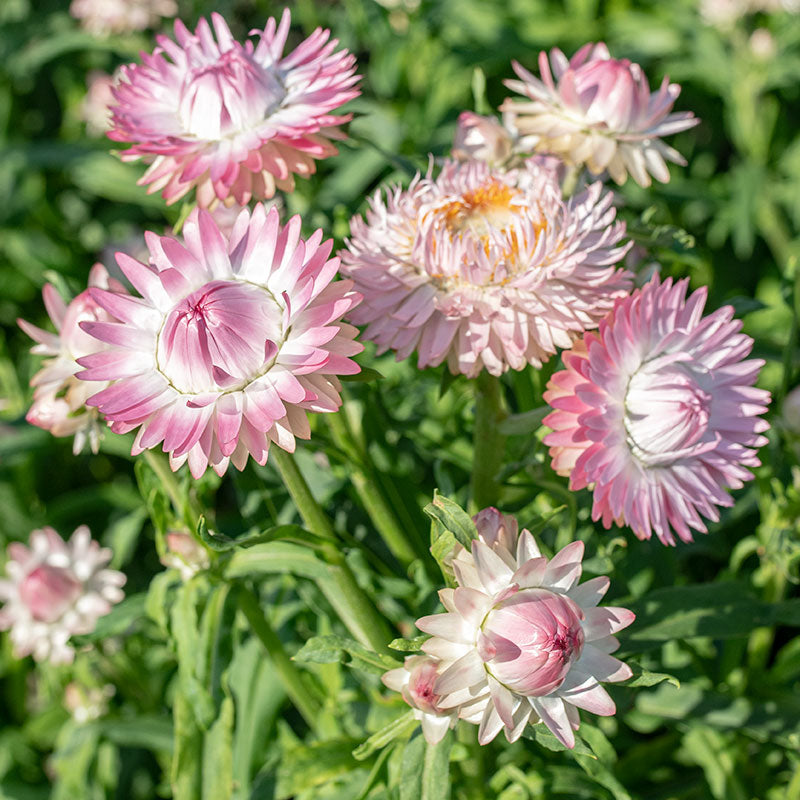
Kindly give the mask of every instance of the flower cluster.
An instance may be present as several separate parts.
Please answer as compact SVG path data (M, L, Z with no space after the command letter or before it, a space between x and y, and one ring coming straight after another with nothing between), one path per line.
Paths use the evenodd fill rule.
M317 29L291 53L283 55L291 21L288 8L278 24L270 18L257 43L235 41L223 17L212 13L213 28L202 18L193 34L176 20L174 41L165 36L157 37L160 47L153 55L142 55L143 63L122 67L114 95L112 140L133 143L121 156L126 161L142 158L151 165L140 182L149 186L149 192L160 191L167 202L172 204L196 187L198 204L207 208L221 201L242 203L271 197L277 189L292 190L295 174L307 176L315 171L314 161L337 153L330 140L342 137L336 127L350 118L330 113L359 94L354 57L345 51L334 52L337 44L328 31Z
M97 619L111 611L111 605L122 600L125 577L121 572L105 568L112 556L111 551L92 540L87 526L79 526L66 543L53 528L47 527L31 532L29 547L17 542L8 545L7 579L0 580L0 598L5 604L0 612L0 630L10 630L16 658L32 654L37 661L48 660L53 663L70 663L74 657L74 649L67 643L71 635L89 633L94 629Z
M31 380L31 385L35 387L33 403L26 417L29 422L59 437L74 435L73 451L78 454L88 442L92 451L97 453L102 427L97 411L86 406L87 398L108 384L104 381L83 382L74 377L80 369L77 359L104 350L107 346L86 333L82 328L83 323L93 321L111 321L110 317L92 297L93 288L103 288L122 292L122 285L110 277L102 264L96 264L90 272L88 288L66 304L53 286L48 283L43 290L44 302L57 333L47 332L23 320L17 320L20 326L36 343L31 352L35 354L49 356L43 367Z
M484 161L472 160L462 163L448 160L437 178L418 176L407 190L396 187L388 191L385 201L379 191L371 200L366 220L356 216L351 222L351 237L342 255L343 269L366 299L348 318L365 328L363 336L378 343L380 353L391 348L401 360L416 350L419 368L447 362L451 372L474 377L484 369L494 375L531 364L539 366L560 347L569 347L574 337L595 325L631 287L630 274L614 267L628 249L621 243L625 224L616 221L611 197L598 182L568 201L562 197L557 168L548 161L530 160L514 170L495 171Z
M700 121L690 112L670 113L681 87L664 79L657 93L652 94L641 66L626 59L613 59L604 43L584 45L569 61L558 47L551 51L549 61L545 51L539 54L540 80L515 61L513 67L520 79L505 81L507 87L525 96L526 100L507 99L501 107L520 134L537 136L536 151L558 156L571 165L586 165L595 176L606 170L617 183L623 183L629 172L641 186L650 186L650 175L665 183L670 180L665 160L685 165L683 157L658 137L690 129Z
M640 539L650 538L653 531L664 544L675 544L673 530L682 541L692 541L691 530L707 531L701 517L718 520L717 506L730 506L734 502L724 489L741 487L753 474L746 468L759 465L755 449L766 444L767 422L758 417L768 409L769 393L753 386L763 362L759 359L745 360L753 345L728 305L702 318L707 291L703 287L686 299L687 279L674 283L654 277L644 288L621 300L595 333L589 333L562 357L566 369L553 375L544 398L555 410L543 420L554 431L545 437L556 472L569 476L571 489L593 486L593 518L608 528L613 521L629 525Z
M277 209L259 205L252 212L242 209L228 237L221 232L210 212L194 210L183 227L184 241L147 234L151 264L145 264L119 252L118 264L142 298L120 291L91 289L91 296L112 320L82 323L85 332L108 346L103 350L79 359L83 381L112 381L108 387L88 398L87 403L100 411L116 434L139 429L132 449L135 455L162 442L174 470L187 461L192 474L199 478L210 464L221 476L231 461L242 470L249 456L264 465L271 442L293 452L296 436L307 438L310 434L306 411L333 412L340 406L338 375L358 373L359 367L349 358L363 349L354 339L357 330L340 319L361 300L349 281L332 282L340 261L329 257L333 244L318 231L305 241L300 238L300 217L294 217L282 227Z
M517 741L529 723L543 722L566 747L573 747L579 722L578 707L606 717L615 713L615 704L599 682L616 682L632 677L631 669L610 654L619 646L614 634L633 622L634 613L622 608L597 606L610 585L607 577L597 577L579 585L584 544L574 541L549 560L542 555L530 531L519 531L516 519L489 507L474 517L478 535L469 552L460 546L452 562L457 586L438 593L447 612L418 619L417 628L433 636L422 645L429 658L406 662L404 670L392 670L383 677L390 688L399 688L421 721L427 740L436 742L457 717L479 726L478 741L485 745L503 729L509 741Z

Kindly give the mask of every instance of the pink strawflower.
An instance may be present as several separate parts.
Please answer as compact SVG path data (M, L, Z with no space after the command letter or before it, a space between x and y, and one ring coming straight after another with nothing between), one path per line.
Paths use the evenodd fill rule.
M493 172L484 161L446 162L438 178L416 177L408 189L390 188L385 201L379 191L372 199L365 219L353 217L347 249L342 252L343 272L351 276L366 299L349 317L352 322L367 326L363 336L378 343L379 353L393 348L399 361L417 350L419 367L434 366L446 360L451 371L473 377L484 369L494 375L531 364L538 366L560 347L569 347L575 336L596 323L631 286L629 273L613 268L628 249L619 243L624 234L624 223L616 222L612 199L599 183L566 201L562 198L557 171L545 162L530 159L517 169Z
M447 730L454 727L458 718L457 709L442 710L438 706L439 697L434 690L434 685L438 677L439 661L423 654L422 656L409 656L405 658L403 667L387 671L380 680L389 688L400 693L408 705L412 707L414 718L420 721L425 739L431 744L437 744L445 735Z
M81 108L81 115L86 125L87 132L92 136L102 136L111 128L111 117L110 106L114 100L112 91L115 81L114 76L93 69L87 76L87 92Z
M90 272L88 288L66 304L53 286L47 283L43 290L44 303L57 332L47 332L23 320L18 320L19 327L38 343L30 351L35 354L49 356L42 368L31 380L31 385L35 387L33 403L26 417L29 423L48 430L56 437L74 436L73 451L77 455L88 442L92 452L97 452L103 426L96 409L85 406L88 397L107 385L105 381L88 383L76 379L75 375L80 369L77 358L104 350L106 346L84 332L80 325L87 321L110 321L111 317L92 298L92 286L122 290L121 284L111 278L102 264L96 264Z
M307 241L300 239L301 219L296 215L282 228L277 210L258 205L252 212L243 208L229 237L222 235L210 212L194 209L183 227L185 242L146 233L151 265L146 265L119 252L118 264L142 298L116 292L93 290L93 298L118 321L85 323L86 332L110 345L107 350L80 359L82 380L112 380L112 385L89 398L119 434L139 428L132 451L135 455L162 442L174 470L188 460L192 475L199 478L210 464L221 476L231 460L241 471L249 455L264 465L271 441L291 452L295 447L295 436L308 439L310 431L305 411L336 412L341 402L338 375L358 373L359 367L349 358L363 349L354 339L357 329L340 321L361 299L348 280L331 283L339 266L338 258L329 259L332 243L317 230Z
M484 161L491 165L500 165L506 162L512 155L514 142L511 133L494 117L482 116L465 110L459 116L452 151L453 158L460 160L468 160L475 159Z
M597 577L578 585L584 548L582 541L570 543L551 559L542 556L529 530L518 531L516 520L490 507L474 517L480 535L469 552L460 547L453 564L458 587L438 592L447 612L418 619L418 628L434 636L423 644L423 651L442 662L433 688L440 711L457 710L461 719L480 725L478 739L482 745L492 740L502 729L510 742L519 739L528 723L543 722L566 747L572 748L579 723L578 707L606 717L615 714L615 704L599 682L622 681L632 676L630 668L609 654L619 646L614 634L634 621L634 613L619 607L596 608L609 586L608 577Z
M84 29L96 35L118 34L144 30L158 24L162 17L172 17L179 11L175 0L72 0L70 7L70 14L79 21Z
M94 630L98 618L108 613L112 605L123 598L122 587L126 581L124 573L104 568L113 556L110 549L100 547L92 538L86 525L77 528L68 542L64 541L53 528L47 527L32 532L28 547L16 541L8 546L7 579L0 581L0 598L5 604L0 612L0 630L10 630L15 656L20 658L32 653L35 660L69 664L74 659L74 649L67 643L71 635L89 633Z
M566 369L553 375L544 398L555 410L543 420L554 432L545 436L556 472L569 476L572 490L592 486L594 500L592 516L608 529L613 521L630 526L640 539L649 539L653 531L664 544L675 544L674 531L682 541L692 541L691 529L707 532L701 517L719 520L717 507L734 504L726 489L737 489L753 476L747 468L759 465L756 449L766 443L767 422L757 417L766 411L770 393L753 387L763 360L745 360L753 345L728 305L702 318L707 291L702 287L685 300L688 280L661 282L656 274L646 286L619 302L596 333L590 333L562 356Z
M283 55L290 24L290 12L286 9L278 26L271 17L257 42L236 43L223 17L212 13L213 28L202 18L193 35L180 20L174 24L177 44L165 36L156 37L160 46L152 55L142 54L143 64L121 67L121 81L114 91L117 104L112 107L114 128L108 135L115 141L134 143L121 157L127 161L142 158L151 165L140 181L172 204L197 186L197 202L205 208L219 201L243 203L271 197L277 188L292 191L295 173L306 177L315 171L315 160L337 153L330 139L343 137L336 127L350 118L330 113L359 94L354 57L343 50L334 53L338 41L329 39L330 31L318 29L289 54Z
M166 551L160 558L160 562L167 568L177 569L183 581L188 581L196 574L210 567L210 560L208 551L194 536L189 533L181 531L170 531L165 534Z
M545 51L539 53L540 80L514 61L513 68L521 80L505 80L506 87L526 96L527 100L506 99L500 109L511 117L520 134L540 136L536 151L557 155L570 164L585 164L595 176L606 170L617 183L622 184L629 172L642 187L651 185L650 174L665 184L670 179L665 160L684 165L686 161L678 152L661 141L660 137L686 130L700 122L691 112L670 113L681 87L664 79L658 91L652 94L641 66L626 59L613 59L604 43L583 46L569 61L558 47L551 50L549 62Z

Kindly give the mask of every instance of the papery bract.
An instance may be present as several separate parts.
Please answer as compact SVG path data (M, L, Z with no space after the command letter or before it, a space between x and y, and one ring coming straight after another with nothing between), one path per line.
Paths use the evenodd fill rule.
M33 354L50 356L44 361L43 368L31 379L31 385L35 387L33 403L26 417L28 422L51 432L55 437L74 436L73 452L78 454L88 441L92 452L97 452L102 428L102 421L95 409L86 406L87 397L108 385L105 381L87 383L76 379L75 375L80 369L77 358L104 350L106 346L83 331L80 326L85 321L108 321L112 319L94 300L91 293L93 288L109 288L119 291L124 287L110 277L102 264L95 264L90 273L88 288L66 304L53 286L47 283L43 290L44 302L57 333L47 332L23 320L18 320L19 327L38 343L31 350Z
M277 187L289 191L294 187L294 174L307 176L315 172L315 160L337 153L330 140L343 137L337 127L350 117L331 115L332 111L359 94L354 57L343 50L334 53L338 41L329 39L330 31L318 29L287 56L283 54L290 27L290 13L285 9L279 25L270 18L257 43L235 41L223 17L212 13L213 28L202 18L193 34L178 20L175 25L176 42L164 36L156 37L160 47L151 55L142 55L143 63L120 68L120 81L114 92L112 139L134 145L120 155L124 161L142 158L151 165L140 181L172 204L196 187L199 206L208 207L219 201L242 203L272 197Z
M593 326L631 286L629 273L613 268L628 248L620 244L625 224L616 221L611 195L596 184L566 202L562 197L557 172L548 161L530 160L516 170L494 171L484 162L446 162L438 178L417 177L406 191L396 187L389 190L385 201L379 192L371 199L366 221L354 216L347 248L342 253L342 271L351 277L366 299L348 318L365 327L364 337L378 343L379 353L392 348L400 360L416 350L418 367L435 366L446 360L451 371L474 377L484 369L495 376L531 364L538 366L560 347L568 347L576 335Z
M231 461L242 470L250 454L259 464L265 464L270 442L293 452L296 436L307 439L311 433L305 411L336 412L341 402L337 375L358 373L359 367L349 358L363 349L354 339L357 329L340 321L360 300L350 281L333 282L340 260L328 258L333 244L318 231L305 241L300 238L301 219L296 216L281 227L277 209L257 205L253 212L242 210L227 238L207 211L193 211L183 226L185 245L173 238L147 234L152 264L147 265L118 253L119 266L143 298L96 289L92 296L116 321L84 324L85 331L109 345L106 351L80 359L82 380L110 380L113 385L89 398L119 434L139 428L133 447L135 455L162 442L174 470L186 461L196 478L210 465L222 475Z
M595 333L589 333L562 357L566 369L554 374L543 397L554 410L543 422L554 430L543 439L549 445L554 470L570 477L570 488L593 488L593 518L608 528L612 522L629 525L640 539L650 538L653 530L664 544L675 544L674 531L682 541L692 541L691 529L706 532L702 517L719 520L717 507L734 504L726 489L737 489L754 476L747 468L759 465L756 450L768 441L762 434L769 426L759 415L766 412L770 393L752 386L764 361L757 359L746 360L754 341L740 332L741 326L728 305L702 318L707 291L704 287L685 299L688 280L661 282L656 274L644 288L621 300Z
M74 649L67 643L71 635L89 633L94 629L98 618L108 613L112 605L122 600L125 577L121 572L105 568L112 556L111 550L102 547L92 540L87 526L79 526L67 543L50 527L32 531L28 547L16 541L8 546L7 579L0 579L0 601L5 602L0 612L0 630L9 630L16 657L32 654L37 661L68 663L74 659Z
M650 174L662 182L669 182L669 172L665 160L685 165L685 159L674 149L663 142L660 137L689 129L700 122L691 112L670 113L681 87L664 79L657 93L651 93L647 80L640 66L625 59L612 59L605 43L589 44L581 48L569 61L558 47L551 51L549 61L545 51L539 54L540 80L514 61L513 67L520 79L505 81L507 87L525 96L528 100L506 99L500 109L510 116L520 135L538 135L537 152L554 154L575 165L585 164L595 176L606 170L617 183L623 183L629 172L642 187L651 185Z
M475 517L479 535L470 552L459 545L453 561L457 587L438 593L447 612L418 619L417 627L433 636L422 645L424 651L441 662L433 688L439 710L457 710L460 718L480 726L477 740L485 745L503 729L509 741L516 741L529 723L543 722L566 747L574 747L574 731L579 727L578 707L606 717L615 713L615 704L600 683L627 680L633 673L626 665L609 654L619 646L614 634L634 621L634 613L619 607L596 608L609 586L609 579L600 576L578 585L584 548L582 541L570 543L549 560L543 556L529 530L518 531L516 520L490 507Z
M454 727L458 717L456 709L441 710L438 706L439 697L434 690L434 685L438 677L439 661L428 656L409 656L405 658L403 667L388 671L381 678L383 683L389 688L400 693L408 705L412 707L415 719L421 722L424 736L430 744L435 744L443 738L449 728Z

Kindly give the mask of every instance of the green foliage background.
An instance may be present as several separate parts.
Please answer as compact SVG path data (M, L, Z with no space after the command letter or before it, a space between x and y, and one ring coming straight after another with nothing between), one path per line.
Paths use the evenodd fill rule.
M402 700L388 697L373 670L346 649L304 650L302 669L322 708L314 731L293 708L269 660L237 610L237 591L220 576L235 574L257 592L263 609L291 654L310 638L342 633L308 562L305 576L269 542L216 557L215 570L186 584L157 562L170 512L163 485L143 462L133 469L129 438L106 436L100 455L72 456L71 445L25 423L30 378L39 366L15 321L18 316L47 327L40 289L48 280L70 295L84 288L90 266L152 230L161 231L181 213L134 185L142 170L110 156L108 141L86 137L80 109L90 69L109 71L154 46L150 34L97 39L79 30L63 0L2 0L0 18L0 544L26 539L32 529L49 523L65 535L84 522L116 553L112 565L128 573L127 600L85 644L73 670L14 661L6 636L0 654L0 798L276 798L519 800L538 798L797 800L800 796L799 436L781 420L781 401L798 380L800 177L800 16L782 12L752 15L722 30L704 23L694 2L483 0L395 0L388 8L370 0L301 0L291 5L296 39L321 24L357 55L364 94L350 105L355 117L341 152L286 199L286 210L341 241L368 196L383 180L403 180L449 150L458 112L472 108L486 114L503 100L512 58L535 70L537 51L557 45L570 54L586 41L605 39L614 55L641 63L654 86L666 73L684 87L676 108L695 111L704 123L670 141L690 162L667 185L645 190L629 183L619 191L621 213L651 261L710 290L710 308L733 302L766 365L761 384L773 392L771 443L762 453L763 468L708 535L674 549L636 540L628 530L601 531L588 520L588 494L572 495L549 469L537 424L518 416L509 439L504 507L526 525L561 509L542 526L541 539L551 551L577 536L587 544L586 573L612 576L610 601L635 608L639 616L622 647L641 666L638 688L614 687L619 715L602 720L583 713L581 753L565 753L549 738L477 748L471 727L439 749L401 738L357 761L351 751L403 711ZM421 371L368 350L359 360L383 374L383 379L347 385L346 412L352 435L344 442L320 419L297 458L304 475L349 542L348 560L369 595L402 636L414 637L413 619L436 610L438 578L425 554L430 522L421 511L435 488L465 505L472 451L473 399L466 380L455 380L442 395L443 370ZM235 537L299 521L274 468L250 465L245 472L205 478L190 490L218 530ZM421 558L407 577L376 535L349 479L356 461L377 475ZM191 28L199 16L218 9L240 38L283 9L278 3L180 0L181 16ZM115 685L108 714L80 723L63 707L64 686L71 679L85 686ZM535 409L553 362L544 369L505 376L506 399L515 415ZM762 54L750 42L756 27L769 31L775 52Z

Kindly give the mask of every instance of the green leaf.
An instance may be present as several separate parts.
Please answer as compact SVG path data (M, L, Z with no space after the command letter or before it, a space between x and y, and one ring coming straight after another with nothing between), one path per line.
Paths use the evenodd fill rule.
M163 752L172 753L174 744L172 720L168 717L142 715L131 719L104 719L100 724L100 730L104 738L120 746L142 748L157 752Z
M335 740L315 743L309 746L304 745L291 748L283 753L277 771L277 784L274 795L275 800L286 800L290 798L299 797L301 793L322 785L329 785L333 779L347 773L360 766L351 755L353 740Z
M470 552L472 541L478 538L478 533L475 525L470 516L455 502L435 491L433 502L425 506L423 510L430 517L441 524L445 530L450 531L459 543Z
M182 691L178 691L175 696L173 707L175 749L170 772L170 780L175 800L198 800L201 796L202 754L203 737L197 725L191 704Z
M391 649L408 652L418 652L422 649L422 644L430 638L430 635L424 634L411 639L401 638L394 639L388 646Z
M282 539L295 538L305 541L315 542L319 541L319 537L298 525L289 524L274 526L264 531L253 534L246 534L237 538L232 538L221 532L209 532L207 528L205 518L201 517L198 523L197 533L202 543L216 552L226 552L236 548L247 547Z
M410 709L366 739L363 743L353 750L352 755L357 760L364 760L375 752L396 739L401 738L409 734L420 724L413 716L413 711Z
M570 750L555 737L542 722L534 724L529 724L523 733L524 738L534 741L538 744L547 749L556 752L565 752ZM575 746L571 750L572 754L577 754L589 756L596 758L594 753L578 734L575 734Z
M228 579L269 574L290 574L318 580L329 578L329 567L309 548L301 545L279 541L274 541L234 551L225 569L225 577Z
M626 662L633 672L633 676L625 681L618 683L619 686L638 687L650 687L666 681L670 683L677 688L680 688L680 682L676 677L666 673L652 672L643 668L637 662L628 660Z
M314 637L307 641L299 651L294 655L293 660L300 662L317 663L342 663L356 669L375 674L381 674L388 670L400 667L400 662L390 656L373 652L353 640L335 635L328 635Z
M370 382L383 379L386 377L377 370L369 367L362 367L359 373L338 376L341 381L346 382Z
M448 800L450 795L449 758L452 745L452 734L448 731L442 741L435 745L428 744L422 735L415 736L406 744L403 755L399 788L399 800Z
M80 646L84 644L103 640L114 636L118 636L130 632L145 615L146 593L138 593L127 597L112 608L111 613L99 618L95 629L90 633L73 637L73 642Z
M234 707L233 700L229 697L225 697L221 704L219 716L211 726L203 741L202 800L218 800L231 797L233 792L233 739Z
M518 414L511 414L499 423L498 429L501 434L509 436L522 436L531 434L535 432L541 427L543 418L552 410L548 405Z

